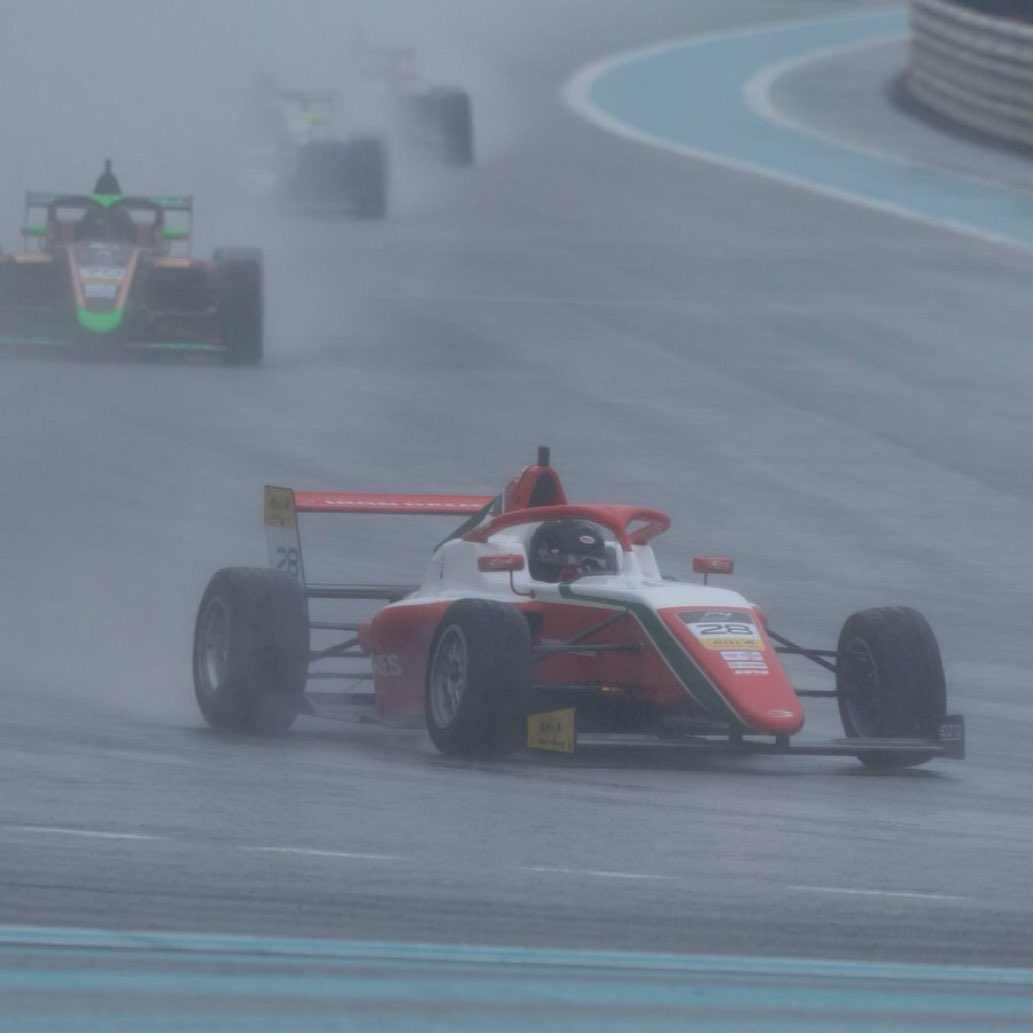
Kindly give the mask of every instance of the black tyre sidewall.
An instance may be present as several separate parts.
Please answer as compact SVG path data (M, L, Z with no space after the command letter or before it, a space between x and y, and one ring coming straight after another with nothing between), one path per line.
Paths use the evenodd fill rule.
M529 627L523 615L512 606L488 600L464 599L452 604L444 614L430 649L426 679L426 715L428 730L436 747L445 755L473 758L496 758L508 755L522 743L531 679L531 644ZM453 626L461 630L467 646L467 678L464 693L454 718L447 727L439 727L435 720L430 698L432 676L439 643Z
M843 625L837 648L837 698L843 727L848 737L875 737L935 739L946 710L945 678L939 648L931 628L921 612L908 607L883 607L852 614ZM860 756L861 761L870 767L891 767L912 766L930 758L921 754L893 754L867 753ZM860 677L863 668L855 659L855 655L868 655L873 668L873 678ZM860 727L857 709L851 700L858 700L870 713L869 727Z
M263 268L261 254L254 248L227 248L216 252L214 257L216 301L219 337L227 361L239 365L254 365L262 360L264 349L264 325Z
M214 727L223 730L277 734L288 730L299 712L308 672L309 634L307 604L302 586L280 572L261 568L223 568L212 577L203 596L195 625L193 660L195 694L204 718ZM222 606L228 617L228 646L224 675L214 692L207 692L199 672L204 661L203 646L204 625L213 604Z
M464 167L473 164L474 158L473 120L471 99L467 93L462 91L446 92L437 99L438 119L441 131L443 148L443 158L446 164L457 167Z
M380 220L386 217L388 168L386 146L379 137L357 137L347 144L346 168L347 188L350 195L355 215L359 218L369 220Z

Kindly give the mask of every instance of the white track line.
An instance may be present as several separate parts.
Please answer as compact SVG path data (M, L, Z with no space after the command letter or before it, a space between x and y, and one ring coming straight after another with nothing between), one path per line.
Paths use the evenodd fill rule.
M7 831L38 833L103 839L122 840L163 840L168 837L146 834L109 832L105 831L46 826L26 825L1 825L0 829Z
M909 891L895 891L855 888L847 888L811 885L790 885L788 889L800 891L839 895L911 899L937 901L963 901L971 898L949 894L929 893Z
M821 130L800 120L778 108L770 96L779 79L809 66L869 49L874 49L906 40L907 34L893 33L820 49L764 67L752 76L743 87L743 97L749 109L762 118L800 135L808 136L833 147L847 149L867 156L908 165L917 164L889 151L854 143L849 140Z
M673 876L585 869L543 866L518 866L518 870L527 872L544 873L551 873L603 878L634 880L666 880L674 878Z
M393 861L403 861L408 859L397 855L327 850L292 847L270 846L245 846L238 848L244 851L287 854L306 856L327 857L360 860Z
M981 186L1004 190L1024 196L1033 196L1032 191L973 173L961 172L942 165L859 143L808 124L778 108L771 95L778 81L785 76L819 63L904 41L908 38L907 34L892 33L846 44L816 50L802 56L786 60L761 69L744 85L743 96L748 107L760 117L799 135L812 138L826 145L907 168L930 170Z

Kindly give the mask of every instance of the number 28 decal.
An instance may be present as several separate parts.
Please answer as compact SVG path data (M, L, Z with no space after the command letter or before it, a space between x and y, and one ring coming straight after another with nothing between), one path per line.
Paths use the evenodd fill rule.
M279 561L276 566L277 570L285 573L289 576L295 579L300 579L300 555L299 550L295 547L278 547L276 551Z

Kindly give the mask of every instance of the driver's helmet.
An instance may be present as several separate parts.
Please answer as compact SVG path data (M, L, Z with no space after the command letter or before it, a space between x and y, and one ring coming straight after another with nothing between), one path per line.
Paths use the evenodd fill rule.
M108 237L107 214L105 210L98 206L90 206L76 224L75 233L75 239L81 241L104 241Z
M529 544L529 572L534 580L549 582L570 581L587 574L609 573L615 571L615 561L607 550L604 538L597 525L581 520L556 520L542 523L533 534Z
M136 239L136 226L131 215L125 208L116 205L108 209L95 206L88 208L78 223L76 229L76 239L80 241L134 243Z

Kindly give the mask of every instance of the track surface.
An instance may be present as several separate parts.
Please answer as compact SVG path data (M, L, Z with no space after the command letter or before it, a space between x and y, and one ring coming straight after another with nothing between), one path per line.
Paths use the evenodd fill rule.
M185 362L101 362L4 356L0 378L1 506L8 605L0 613L5 718L0 727L0 923L27 925L986 965L1032 965L1029 597L1031 537L1029 286L1033 260L1024 254L609 137L560 108L556 96L567 74L601 54L673 35L843 10L842 3L712 3L690 13L657 1L639 15L616 12L548 57L530 49L505 70L525 102L518 128L468 174L400 177L398 215L382 226L272 221L259 231L269 261L269 361L251 372ZM658 552L670 572L687 570L693 553L735 554L735 586L767 607L773 627L818 646L830 645L847 613L870 605L914 604L928 615L942 643L953 705L968 716L971 760L879 778L841 760L696 761L669 754L595 755L570 763L521 756L489 767L440 759L423 734L303 721L281 742L221 737L204 728L192 701L188 662L194 607L216 566L262 563L260 485L493 492L547 441L571 497L659 504L676 518ZM889 63L854 58L787 76L773 96L787 111L891 148L901 140L900 114L878 101ZM382 565L380 530L363 523L345 545L358 578L410 577L437 537L407 524ZM922 133L923 159L955 167L970 146ZM1014 158L980 157L980 175L1015 182ZM835 714L813 708L809 733L837 734ZM208 232L241 236L229 213Z

